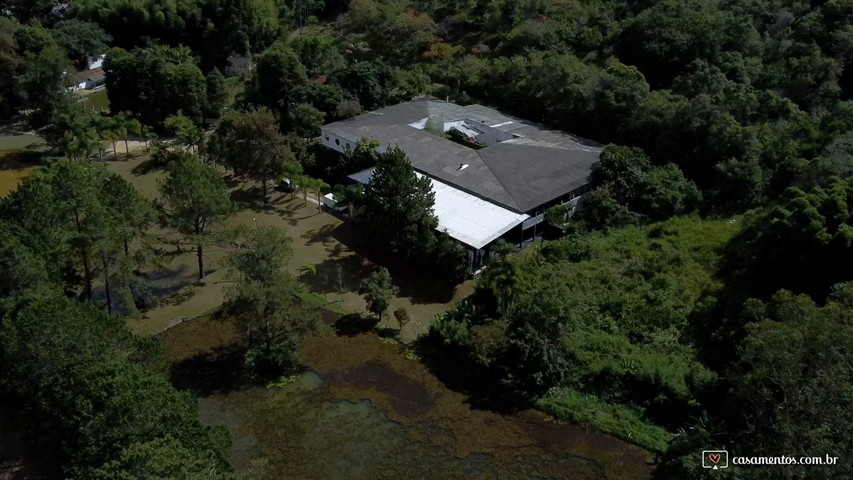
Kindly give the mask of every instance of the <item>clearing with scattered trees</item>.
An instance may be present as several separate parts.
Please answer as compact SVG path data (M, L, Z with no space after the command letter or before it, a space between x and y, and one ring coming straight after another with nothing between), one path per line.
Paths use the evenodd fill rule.
M8 464L23 478L395 478L426 472L434 478L612 478L696 479L706 476L703 450L726 450L733 456L841 457L837 465L736 467L719 471L731 479L839 479L853 476L847 456L853 449L853 273L853 2L666 0L655 2L582 1L278 0L9 0L0 3L0 273L0 476ZM435 187L404 150L369 138L345 138L337 152L323 145L323 126L418 99L474 108L480 104L548 130L576 135L597 157L580 198L523 214L542 224L532 239L506 235L475 253L439 229ZM481 149L474 124L441 125L428 119L419 128L460 148ZM469 165L454 160L446 175L464 176ZM373 168L370 178L350 178Z

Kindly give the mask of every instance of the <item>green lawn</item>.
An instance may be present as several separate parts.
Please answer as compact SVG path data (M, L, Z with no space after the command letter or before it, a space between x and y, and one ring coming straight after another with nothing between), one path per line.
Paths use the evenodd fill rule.
M39 136L28 134L21 134L19 135L0 135L0 156L9 152L32 146L41 146L45 141Z
M284 228L292 239L293 255L288 265L289 270L306 288L307 292L301 295L303 302L325 308L339 314L366 312L364 300L357 292L360 282L376 267L359 252L353 249L355 235L342 220L318 209L310 200L306 203L299 195L291 200L290 195L273 191L268 205L247 204L228 220L227 226L244 225L275 226ZM195 254L189 251L171 258L164 272L155 274L157 287L163 292L174 292L193 284L194 293L184 301L166 304L145 313L145 318L129 320L128 324L137 334L152 334L176 317L201 315L217 308L223 301L230 283L221 262L228 253L228 247L213 245L205 253L208 275L204 283L196 286L197 272ZM404 328L403 337L407 342L427 331L434 315L443 312L473 291L473 283L469 281L454 289L443 288L433 279L415 272L406 272L392 267L395 282L400 289L398 297L392 300L390 311L405 307L412 321ZM109 168L127 179L144 195L153 199L158 197L157 181L165 177L165 171L154 170L136 174L134 170L148 158L144 155L127 161L111 162ZM236 185L233 192L234 197L241 200L254 200L250 193L242 192L243 185ZM393 316L386 314L380 327L399 328Z
M87 104L91 106L97 111L105 110L109 110L110 104L107 95L106 89L102 89L87 96L84 101Z
M28 134L19 134L0 135L0 198L15 190L20 182L34 171L40 163L40 154L35 152L43 152L45 148L44 140L39 136ZM23 154L22 149L27 155Z

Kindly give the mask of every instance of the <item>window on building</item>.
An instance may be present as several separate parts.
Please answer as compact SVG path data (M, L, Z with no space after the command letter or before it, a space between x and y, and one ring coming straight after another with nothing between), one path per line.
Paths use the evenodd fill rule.
M340 145L340 141L339 139L335 139L335 141L336 145Z
M329 136L327 136L329 135L325 136L325 140L328 141L329 141Z

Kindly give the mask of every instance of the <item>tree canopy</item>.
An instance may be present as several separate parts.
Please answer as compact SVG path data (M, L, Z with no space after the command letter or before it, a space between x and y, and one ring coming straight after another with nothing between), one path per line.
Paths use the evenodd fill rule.
M169 219L180 233L185 236L187 242L193 244L196 249L200 280L205 277L203 247L210 242L215 227L234 211L225 181L214 167L204 163L196 156L189 154L175 154L169 168L169 176L159 184Z

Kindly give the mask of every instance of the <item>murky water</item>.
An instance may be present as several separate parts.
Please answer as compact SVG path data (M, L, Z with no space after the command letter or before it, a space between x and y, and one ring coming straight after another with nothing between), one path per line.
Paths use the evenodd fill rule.
M644 479L650 476L649 453L613 438L571 425L551 423L539 412L528 411L507 415L471 407L466 396L447 388L422 363L407 358L398 346L385 343L372 334L343 337L328 335L308 340L299 355L309 369L294 383L282 388L255 387L197 391L203 422L226 424L233 437L232 457L239 470L244 470L258 457L268 461L268 478L321 479L599 479ZM198 325L179 326L163 335L168 355L170 345L178 345L182 332L197 334L205 329ZM212 344L212 352L221 348Z
M229 395L216 395L199 400L206 420L225 420L233 436L237 467L246 467L253 456L270 459L270 478L363 479L392 479L411 478L434 479L487 479L510 478L553 479L562 478L593 479L608 478L603 467L588 457L550 452L541 447L527 443L530 439L524 436L509 440L517 445L487 452L470 452L463 456L454 455L455 432L436 421L420 421L408 424L393 420L387 412L378 408L368 399L356 401L329 399L322 378L315 372L308 372L296 383L282 389L253 389ZM243 409L247 403L254 406L247 411ZM631 475L622 478L643 478Z

